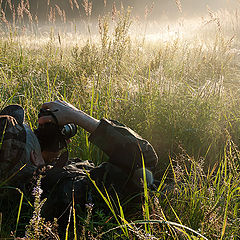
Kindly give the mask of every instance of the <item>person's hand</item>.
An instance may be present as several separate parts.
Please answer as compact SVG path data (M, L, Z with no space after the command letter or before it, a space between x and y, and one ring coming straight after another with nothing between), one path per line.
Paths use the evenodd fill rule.
M57 120L59 125L64 125L70 123L75 123L76 119L76 114L80 111L72 105L64 101L56 100L56 101L44 103L42 106L42 109L50 110L55 116ZM42 124L52 122L54 123L55 122L54 118L50 115L46 116L43 116L38 119L39 124Z
M62 126L69 123L73 123L81 127L87 131L91 133L97 128L100 122L100 121L96 119L82 111L76 108L70 104L64 101L57 100L53 102L47 102L42 105L42 109L50 110L56 118L59 125ZM43 116L39 118L38 122L40 123L38 124L43 124L51 122L56 123L53 116L49 115L45 116Z

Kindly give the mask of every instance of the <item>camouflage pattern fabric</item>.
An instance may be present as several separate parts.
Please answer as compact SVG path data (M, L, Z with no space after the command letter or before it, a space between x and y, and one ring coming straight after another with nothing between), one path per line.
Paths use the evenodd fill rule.
M103 150L109 157L109 162L105 162L96 167L90 161L81 161L77 158L69 164L62 168L54 167L47 171L45 176L42 180L42 185L43 191L48 199L46 203L44 212L46 218L58 217L67 214L65 222L69 213L67 210L70 206L72 202L72 197L74 192L75 203L83 207L85 203L90 202L96 203L97 195L99 195L96 190L89 177L96 182L97 186L103 191L105 187L110 195L112 192L115 197L116 191L120 199L124 199L134 193L141 191L141 189L135 183L133 176L134 171L142 167L142 158L144 159L146 168L153 170L158 160L156 153L151 145L130 129L122 125L115 121L109 121L105 119L102 119L97 129L90 135L89 140Z
M158 161L157 155L151 144L136 133L131 129L116 121L110 120L102 119L98 127L91 135L89 139L92 143L96 145L106 153L109 157L109 162L123 169L129 173L133 171L138 168L142 168L142 161L144 158L145 167L153 172Z
M6 184L10 184L16 187L23 188L27 182L28 184L33 176L33 172L36 170L36 166L34 166L30 160L30 151L34 150L40 152L40 146L36 137L29 127L24 124L24 112L23 108L19 105L9 105L3 109L0 113L0 180Z
M26 155L25 148L26 136L26 132L24 126L20 124L18 124L15 118L11 116L7 115L0 115L0 138L1 140L0 145L1 143L0 150L0 177L3 181L4 180L16 171L16 166L19 165L20 159L24 159L26 158L25 153Z

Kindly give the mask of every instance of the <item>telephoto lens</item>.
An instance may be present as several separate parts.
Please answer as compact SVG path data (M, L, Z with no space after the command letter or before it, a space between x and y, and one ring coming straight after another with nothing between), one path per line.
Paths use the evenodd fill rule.
M61 131L61 132L65 139L68 139L74 136L77 132L77 126L74 124L68 124L64 125Z

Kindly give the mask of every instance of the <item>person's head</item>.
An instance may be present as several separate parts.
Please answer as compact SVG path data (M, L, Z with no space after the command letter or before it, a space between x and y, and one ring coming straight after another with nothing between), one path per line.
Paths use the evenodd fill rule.
M29 173L29 177L34 172L39 165L44 164L44 161L42 157L40 145L37 138L33 132L28 125L24 124L24 111L22 107L18 105L9 105L3 109L0 113L0 178L5 179L17 173L20 175L23 173Z

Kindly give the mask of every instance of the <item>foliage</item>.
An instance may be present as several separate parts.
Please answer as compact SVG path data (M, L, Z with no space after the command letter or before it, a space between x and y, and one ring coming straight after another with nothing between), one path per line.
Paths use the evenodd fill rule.
M91 30L91 22L87 23L87 36L81 44L77 31L69 36L52 28L46 36L39 37L39 33L32 21L29 30L14 26L4 20L2 11L0 28L6 32L0 31L0 108L12 103L18 103L25 107L26 120L32 127L36 127L36 120L41 103L59 98L67 101L98 119L103 117L117 119L129 126L151 142L159 155L159 165L156 170L156 178L160 180L155 189L145 189L141 204L143 211L139 208L135 211L128 211L131 205L127 202L113 202L107 192L100 194L110 210L96 209L92 206L86 206L85 215L75 216L74 224L77 230L69 233L69 237L80 236L85 239L203 239L198 233L209 239L239 239L239 203L239 153L238 149L240 124L239 115L240 111L239 92L239 18L237 10L233 18L228 12L211 13L203 26L190 36L179 33L170 36L167 40L149 41L145 35L141 38L134 37L131 26L138 23L133 22L129 9L122 9L115 10L110 14L99 18L98 24L99 34L95 36ZM35 196L33 213L19 211L22 201L10 210L11 219L4 217L7 211L3 211L3 219L1 236L9 236L9 227L15 226L16 222L20 224L26 216L31 219L26 228L26 239L39 239L43 236L57 236L55 223L47 223L41 218L40 213L43 203L39 192ZM105 156L97 149L89 144L86 131L81 130L70 145L70 155L92 160L97 164L105 160ZM19 230L12 235L18 236ZM232 25L233 33L228 29ZM39 181L36 188L41 186Z

